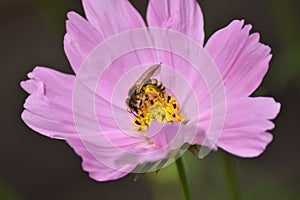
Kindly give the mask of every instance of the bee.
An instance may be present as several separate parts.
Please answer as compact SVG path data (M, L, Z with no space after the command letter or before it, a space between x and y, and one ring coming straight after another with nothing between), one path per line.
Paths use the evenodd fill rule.
M157 88L158 92L162 98L163 97L165 96L166 89L164 85L163 86L162 82L161 82L156 79L153 78L149 79L145 85L153 85Z
M160 82L155 79L150 78L160 72L161 65L162 63L159 64L156 64L151 66L143 73L129 90L128 93L128 98L126 99L126 103L128 107L128 111L136 116L137 116L139 108L140 107L142 106L144 98L144 86L148 84L158 85L158 88L165 89L161 82Z

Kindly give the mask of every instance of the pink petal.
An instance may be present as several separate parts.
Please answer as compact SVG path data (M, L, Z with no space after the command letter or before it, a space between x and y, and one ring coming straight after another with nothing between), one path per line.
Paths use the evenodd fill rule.
M84 110L79 113L85 120L82 124L74 123L73 114L74 114L72 105L73 99L73 93L75 77L71 75L64 74L47 68L37 67L32 72L28 74L29 80L21 82L21 86L30 94L24 105L25 109L22 114L22 118L27 125L34 130L45 136L58 139L65 139L69 143L76 153L82 157L84 170L89 172L91 177L97 180L102 181L110 180L119 178L127 174L136 167L136 165L144 160L150 160L141 153L152 150L143 149L147 144L147 139L139 137L139 138L124 134L112 123L113 119L105 119L105 123L103 127L110 127L114 132L105 132L105 134L114 145L104 146L102 144L108 144L103 141L97 142L99 137L102 136L99 132L96 132L93 126L89 127L91 115ZM116 161L124 159L125 156L124 149L130 152L141 152L136 156L130 157L134 162L127 161L114 164ZM151 156L150 159L161 159L166 156L167 151L163 153L151 154L157 156ZM81 126L88 126L83 129L87 131L83 137L77 133ZM82 141L85 141L85 145L89 144L90 149L83 145ZM81 101L86 101L83 95ZM94 152L89 150L95 150Z
M24 107L25 109L22 114L22 118L27 125L34 130L46 136L53 138L66 138L68 135L76 133L76 131L73 120L72 111L72 90L75 77L71 75L64 74L47 68L40 67L36 67L32 72L28 74L29 80L21 82L21 87L31 94L26 100Z
M130 3L129 1L125 0L84 0L82 1L86 16L91 25L96 28L103 38L107 38L119 33L129 30L139 28L145 27L145 23L140 15Z
M186 34L194 39L202 45L204 38L204 32L203 28L204 28L203 16L200 8L196 0L171 0L173 1L167 0L150 0L149 2L147 14L147 20L149 27L157 27L171 29Z
M280 103L275 102L273 98L264 97L260 97L252 98L248 97L248 98L241 99L228 102L227 110L225 118L225 123L220 137L217 143L218 146L231 153L243 157L254 157L259 155L265 150L267 145L272 141L272 135L265 131L273 129L274 125L270 120L275 118L279 112L280 108Z
M270 47L267 46L259 42L259 33L254 33L250 35L251 25L244 26L244 21L239 21L235 20L226 27L213 34L206 44L205 48L218 67L222 76L227 93L227 98L236 98L250 96L260 84L268 69L269 62L271 58Z
M94 179L98 181L106 181L118 179L122 177L123 177L129 173L129 171L132 171L136 165L137 164L133 164L130 166L125 166L123 170L117 170L102 163L92 155L84 145L80 139L81 138L68 138L67 141L68 143L74 150L82 159L82 168L89 173L89 176Z
M103 39L96 29L78 14L74 12L68 12L68 19L66 22L66 26L67 32L64 38L64 46L65 52L72 67L75 73L79 70L79 68L83 61L96 45L103 41Z

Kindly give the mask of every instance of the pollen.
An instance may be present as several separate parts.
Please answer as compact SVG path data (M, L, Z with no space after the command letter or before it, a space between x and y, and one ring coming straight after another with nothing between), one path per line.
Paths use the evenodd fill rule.
M143 87L144 94L142 105L139 107L137 115L134 116L134 123L135 130L142 132L146 131L153 120L155 120L161 123L172 123L176 122L180 123L184 121L182 114L180 113L180 109L179 105L177 101L172 94L165 95L165 91L160 90L156 85L148 84Z

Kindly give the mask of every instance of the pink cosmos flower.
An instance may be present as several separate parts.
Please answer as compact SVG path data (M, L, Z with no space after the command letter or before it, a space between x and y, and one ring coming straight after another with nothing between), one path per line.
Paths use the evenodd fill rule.
M31 95L25 101L22 119L30 128L48 137L65 140L82 159L82 167L94 180L103 181L117 179L135 171L147 171L144 166L139 169L140 164L160 161L179 155L186 143L199 147L205 146L215 150L221 148L232 154L242 157L254 157L260 155L271 141L273 136L267 131L275 127L271 121L279 113L280 105L269 97L249 97L258 87L267 71L271 56L269 47L260 43L258 33L250 34L251 25L244 25L244 21L235 20L227 26L213 34L204 46L203 16L199 6L195 0L180 1L150 0L147 13L148 29L142 18L129 2L124 0L82 0L87 20L74 12L69 12L66 24L67 32L64 39L64 48L75 75L66 74L42 67L37 67L28 74L29 80L21 82L22 88ZM168 99L167 94L171 95L177 107L175 111L183 117L182 121L170 120L160 121L157 116L147 127L146 132L137 131L133 124L137 114L130 113L125 102L128 97L128 91L149 67L161 63L161 71L153 76L165 86L167 95L159 99L159 105L166 111L169 105L174 106ZM199 157L204 156L209 152L204 149L197 153Z

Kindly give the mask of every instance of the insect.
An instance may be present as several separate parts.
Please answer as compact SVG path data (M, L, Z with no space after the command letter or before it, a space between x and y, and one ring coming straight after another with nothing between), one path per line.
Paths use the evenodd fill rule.
M158 89L164 91L165 89L161 82L160 82L155 79L150 78L160 72L161 65L162 63L159 64L156 64L151 66L143 73L129 90L128 93L128 98L126 99L126 103L128 107L128 111L133 114L137 116L138 112L140 106L142 106L144 98L144 93L143 89L145 85L150 84L156 85Z
M163 82L158 81L157 79L151 78L147 81L146 85L151 85L155 86L158 91L158 92L161 96L162 98L165 94L166 89L165 86L161 83Z

